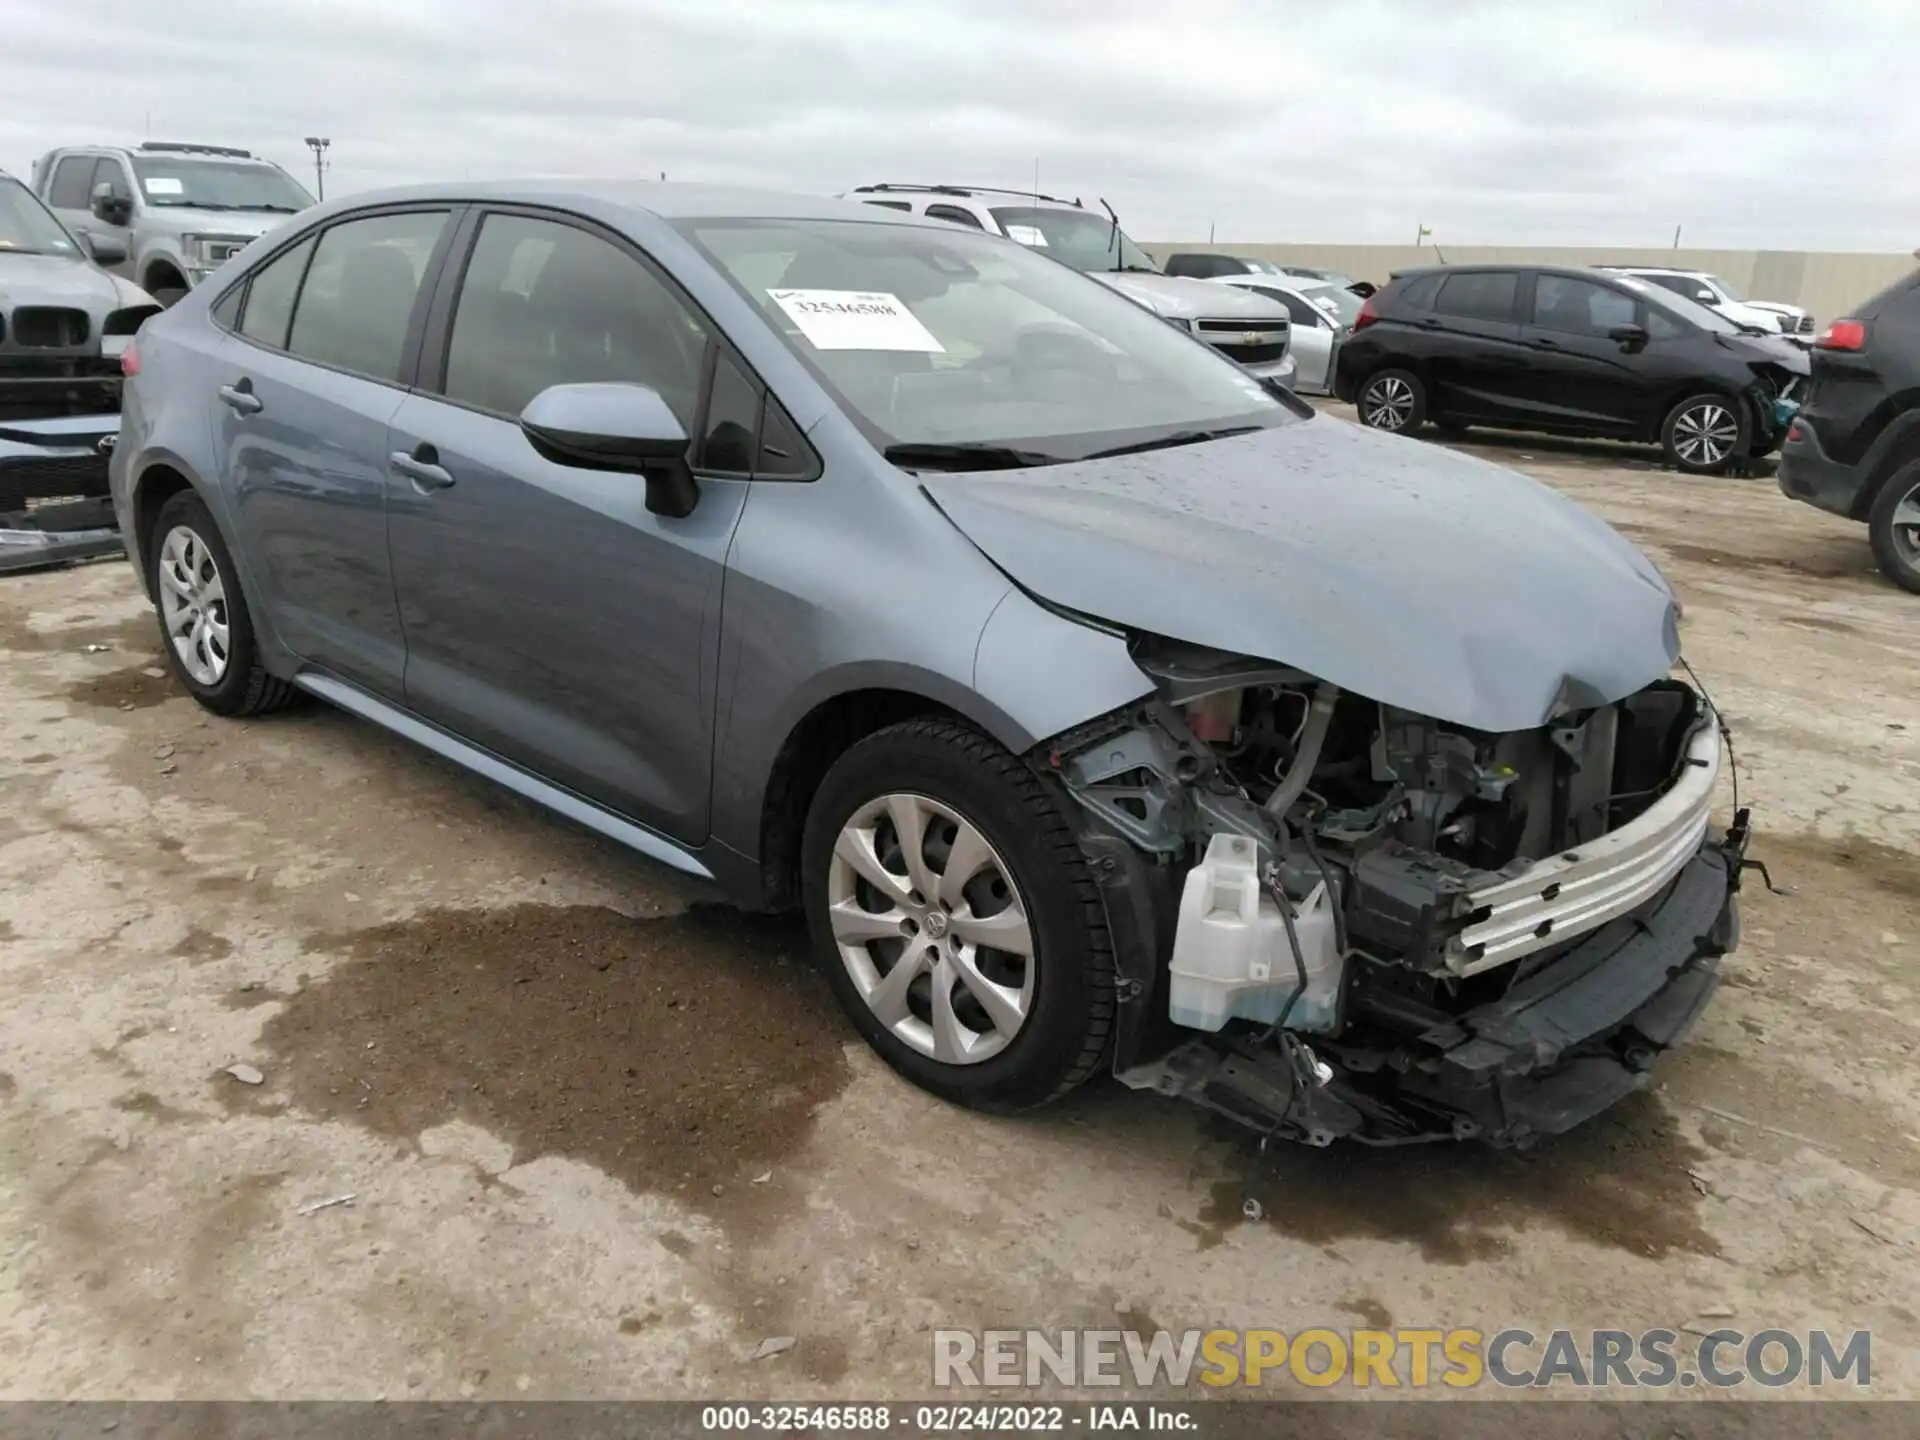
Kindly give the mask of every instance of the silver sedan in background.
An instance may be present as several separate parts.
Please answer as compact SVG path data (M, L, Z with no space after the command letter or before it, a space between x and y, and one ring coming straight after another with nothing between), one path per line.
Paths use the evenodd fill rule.
M1213 282L1255 292L1285 305L1292 319L1292 354L1297 367L1294 389L1313 393L1330 393L1336 349L1352 328L1364 300L1339 284L1271 274L1250 273L1213 277Z

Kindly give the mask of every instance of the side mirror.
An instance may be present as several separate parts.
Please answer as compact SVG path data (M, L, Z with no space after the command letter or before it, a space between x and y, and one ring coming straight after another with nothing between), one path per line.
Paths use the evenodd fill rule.
M89 233L82 239L93 260L104 267L126 262L129 253L125 244L118 237Z
M102 181L93 187L90 197L90 211L99 219L108 224L124 225L131 216L132 205L129 199L114 195L110 182Z
M1607 332L1608 338L1620 344L1622 348L1631 351L1644 347L1649 341L1649 333L1642 325L1629 323L1613 327Z
M1713 290L1705 288L1700 288L1695 293L1694 299L1699 303L1715 307L1719 302L1719 298Z
M697 503L698 489L687 460L690 437L657 391L645 385L624 383L580 383L551 386L535 396L521 412L520 427L537 452L555 463L583 468L639 473L646 478L646 509L662 516L682 519Z

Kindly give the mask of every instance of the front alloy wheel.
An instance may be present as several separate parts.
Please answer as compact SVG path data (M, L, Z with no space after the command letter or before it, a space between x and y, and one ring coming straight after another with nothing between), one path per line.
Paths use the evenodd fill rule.
M974 824L952 807L915 793L893 793L874 799L847 820L835 845L828 877L829 915L838 953L857 992L888 1031L917 1052L945 1064L974 1065L1001 1052L1024 1026L1034 996L1033 936L1025 905L1006 864Z
M1670 412L1663 429L1663 440L1670 462L1683 471L1698 474L1720 473L1743 448L1744 425L1735 401L1717 395L1699 395L1683 401Z
M893 1069L933 1093L975 1108L1005 1112L1047 1103L1095 1074L1107 1054L1116 1007L1113 948L1101 895L1059 797L1028 763L958 719L932 716L898 722L853 743L830 766L811 799L802 837L798 878L816 953L836 998L860 1034Z

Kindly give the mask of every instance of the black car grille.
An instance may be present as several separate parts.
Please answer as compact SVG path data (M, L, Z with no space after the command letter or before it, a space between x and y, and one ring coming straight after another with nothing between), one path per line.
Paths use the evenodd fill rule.
M34 501L66 500L103 495L108 492L108 461L105 455L66 455L43 458L12 459L0 466L0 514L33 508Z
M118 412L120 405L122 377L118 360L101 357L82 357L30 359L17 355L0 354L0 421L34 419Z
M26 349L45 348L71 348L86 344L90 334L89 317L85 311L67 308L22 306L13 312L9 329L14 347Z
M1286 336L1290 328L1290 321L1283 319L1268 320L1222 319L1202 319L1197 322L1197 329L1215 343L1220 343L1212 337L1231 335L1248 335L1252 334Z
M1287 352L1288 347L1285 340L1272 343L1258 344L1229 343L1215 340L1210 342L1219 353L1241 364L1254 364L1280 360Z

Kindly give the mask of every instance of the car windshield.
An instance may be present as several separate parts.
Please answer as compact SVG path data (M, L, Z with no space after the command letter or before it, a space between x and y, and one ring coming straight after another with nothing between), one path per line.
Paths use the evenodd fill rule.
M729 278L879 447L966 447L975 453L1001 446L997 462L1011 465L1080 458L1117 448L1203 438L1215 431L1272 426L1297 418L1296 412L1255 379L1135 303L1015 243L954 228L831 220L694 220L677 226Z
M1720 291L1726 298L1736 303L1744 303L1747 297L1741 292L1717 275L1707 274L1705 280Z
M1633 290L1650 304L1680 317L1701 329L1720 334L1742 334L1743 329L1715 311L1658 284L1649 283L1638 277L1615 274L1611 279Z
M74 239L61 224L22 183L10 177L0 177L0 252L75 256L80 253Z
M158 207L180 207L217 210L243 210L294 213L315 203L306 191L281 170L269 165L239 161L226 162L195 157L190 159L135 158L134 167L146 204Z
M1342 326L1352 326L1364 304L1361 298L1341 286L1329 285L1301 286L1296 292L1316 308L1329 316Z
M1031 248L1044 250L1053 258L1082 271L1138 270L1156 272L1159 266L1105 215L1081 210L1018 206L993 208L991 212L1008 237Z

